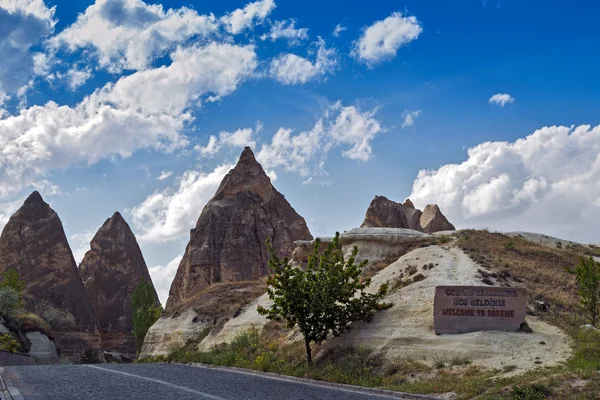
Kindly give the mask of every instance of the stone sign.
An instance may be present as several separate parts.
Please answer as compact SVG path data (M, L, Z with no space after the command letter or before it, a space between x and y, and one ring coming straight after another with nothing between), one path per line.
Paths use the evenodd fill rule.
M526 289L516 288L481 286L439 286L435 288L434 309L434 330L436 334L449 333L460 333L495 330L506 331L517 331L525 320L526 306Z

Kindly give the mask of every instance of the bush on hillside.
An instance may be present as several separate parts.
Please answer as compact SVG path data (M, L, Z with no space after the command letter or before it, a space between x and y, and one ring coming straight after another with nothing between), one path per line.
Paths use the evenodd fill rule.
M46 321L52 329L61 331L73 329L77 326L75 318L70 312L56 308L52 304L47 301L42 301L33 306L33 312L38 315Z
M592 325L595 325L598 319L600 310L600 263L596 262L590 255L589 259L581 257L578 265L573 269L567 269L568 272L575 275L578 287L578 292L580 299L581 307L588 316Z
M369 261L365 260L358 264L354 264L359 249L355 246L350 257L345 260L339 245L340 235L337 233L323 254L320 254L320 240L316 239L313 245L313 252L308 261L308 265L305 270L293 267L287 258L279 259L269 239L266 242L270 267L273 272L268 278L268 294L273 303L270 309L258 307L259 313L274 321L284 321L289 329L298 327L304 338L308 365L312 365L311 343L320 344L330 335L339 336L348 328L349 324L355 321L370 321L374 314L381 310L391 307L391 304L379 303L387 292L387 284L383 284L375 294L365 292L371 282L369 278L363 279L362 273Z
M19 293L15 289L11 287L6 286L4 287L0 287L0 315L5 316L5 317L14 315L20 308L21 304L21 297Z
M19 351L21 347L21 343L18 341L11 335L7 333L5 333L0 335L0 350L3 350L11 352L15 352Z
M163 311L162 307L156 304L156 300L153 286L143 279L140 279L132 294L133 316L134 334L136 342L136 352L139 353L145 337L149 329L160 317Z

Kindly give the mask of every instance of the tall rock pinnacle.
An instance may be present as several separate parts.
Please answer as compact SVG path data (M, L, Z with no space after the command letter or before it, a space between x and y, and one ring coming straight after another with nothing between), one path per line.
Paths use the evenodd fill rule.
M0 237L0 273L15 268L20 276L27 284L23 294L28 305L33 307L36 303L47 301L55 307L73 314L79 330L95 331L97 323L91 304L81 280L61 222L57 214L42 198L35 190L25 201L23 205L9 220L5 226Z
M115 212L111 218L107 219L95 235L90 243L90 249L85 255L79 267L79 272L99 322L105 351L129 358L135 357L135 342L132 334L133 326L133 311L131 295L141 278L152 284L145 261L132 231L119 212ZM159 304L158 297L154 291L155 303Z
M231 282L257 279L268 274L267 257L265 246L265 238L270 237L274 247L280 255L289 257L293 250L293 241L298 240L312 240L311 235L304 220L272 185L269 178L255 158L251 149L247 146L242 153L237 164L224 178L214 196L203 209L195 228L190 231L190 239L170 290L167 311L172 310L198 294L207 287L217 282Z
M141 278L152 284L145 261L132 231L119 212L115 212L111 218L107 219L97 232L90 243L90 249L85 255L79 267L79 272L99 322L102 331L113 331L130 332L133 328L132 317L133 311L131 301L131 294ZM154 291L155 302L159 304L158 297Z

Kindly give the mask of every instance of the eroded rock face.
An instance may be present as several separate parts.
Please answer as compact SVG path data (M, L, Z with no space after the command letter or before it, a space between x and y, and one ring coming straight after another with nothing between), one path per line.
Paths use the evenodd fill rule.
M397 228L402 228L416 230L422 232L431 233L439 231L455 230L455 226L451 225L442 213L437 205L427 205L423 212L415 208L412 202L408 198L403 204L392 201L383 196L375 196L368 208L365 218L360 228L376 227Z
M69 341L61 340L65 332L58 332L56 343L64 353L72 355L71 359L78 360L85 350L96 354L101 347L95 344L100 341L95 314L84 287L60 220L56 213L35 190L25 201L22 207L9 219L0 236L0 273L15 268L27 285L23 292L26 303L30 307L42 301L46 301L56 308L70 312L74 317L76 324L75 331L80 332L80 342L75 349L71 349Z
M446 218L442 213L437 205L427 205L420 219L420 223L421 227L424 232L431 233L441 231L455 230L455 228Z
M274 247L279 255L289 257L293 250L293 242L297 240L311 240L312 238L304 220L272 185L261 165L257 162L251 149L245 148L236 166L224 178L214 196L203 209L195 228L190 231L190 240L171 287L167 304L167 311L172 310L214 283L255 280L268 274L267 255L264 242L267 237L271 238Z
M135 237L129 226L119 212L115 212L111 218L107 219L95 235L90 244L90 249L85 255L79 267L79 272L97 317L102 334L105 351L118 354L130 358L135 357L135 343L132 332L133 328L133 311L131 295L141 278L152 285L152 282L144 259ZM154 291L155 304L159 304L158 297Z

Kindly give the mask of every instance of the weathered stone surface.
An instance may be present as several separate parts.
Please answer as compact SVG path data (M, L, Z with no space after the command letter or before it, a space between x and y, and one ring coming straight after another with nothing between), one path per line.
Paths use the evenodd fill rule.
M449 333L462 333L480 331L518 331L522 323L525 322L527 293L525 289L515 288L480 286L439 286L435 288L434 307L434 330L436 334Z
M166 355L175 347L181 346L192 340L198 340L201 335L206 335L209 329L212 335L217 335L227 322L237 317L247 305L266 292L266 285L259 281L249 282L221 283L213 285L195 297L187 300L176 308L168 311L150 328L144 340L140 355L141 358L152 356Z
M99 322L103 340L103 346L105 351L133 359L135 355L135 343L132 332L133 328L133 311L131 295L141 278L152 285L152 282L144 259L135 237L129 226L119 212L115 212L111 218L107 219L95 235L90 244L90 249L85 255L79 267L79 272ZM155 291L154 298L156 305L160 304Z
M28 354L35 360L36 364L40 365L57 364L59 360L55 344L44 334L40 332L27 332L26 336L32 344Z
M255 280L268 274L267 254L264 243L267 237L271 238L274 247L281 256L290 256L293 250L293 242L297 240L308 240L313 239L304 220L272 185L269 178L255 158L251 148L245 148L236 166L224 178L214 196L203 209L195 228L190 231L190 239L169 292L167 311L171 310L198 294L214 283Z
M299 240L294 242L294 249L292 253L291 260L292 265L298 265L306 268L309 256L312 255L313 247L314 243L316 239L313 240ZM325 238L319 238L320 242L319 251L321 255L333 240L330 236Z
M392 201L383 196L375 196L375 197L370 204L363 222L360 228L373 227L406 228L410 228L405 213L405 206L401 204Z
M416 209L410 199L406 199L403 204L392 201L383 196L376 196L370 204L363 222L360 228L371 227L404 228L429 233L438 231L455 230L454 226L448 222L441 212L437 205L427 205L424 212Z
M367 259L370 265L386 261L390 263L415 247L415 244L429 239L430 235L420 232L408 229L400 228L378 228L357 228L343 232L340 236L340 242L342 246L342 250L345 257L349 257L354 246L358 247L359 251L356 258L357 262Z
M81 352L77 354L68 340L60 340L64 332L56 332L57 342L62 342L62 350L72 355L74 360L78 360L85 350L98 351L101 346L93 344L100 341L96 318L84 287L60 220L56 213L35 190L25 201L23 205L9 220L5 226L0 237L0 273L15 268L27 285L23 293L27 305L31 308L41 301L46 301L56 308L70 312L74 317L77 326L75 330L89 336L88 342L93 348L81 344L76 346Z
M25 201L23 206L11 217L5 226L0 237L0 273L15 268L21 277L27 284L23 294L27 302L32 304L45 299L57 308L71 312L81 329L96 330L97 321L87 294L79 276L78 270L58 215L42 198L35 190Z
M422 214L420 218L420 226L424 232L431 233L441 231L455 230L455 228L446 218L442 213L437 205L427 205Z

